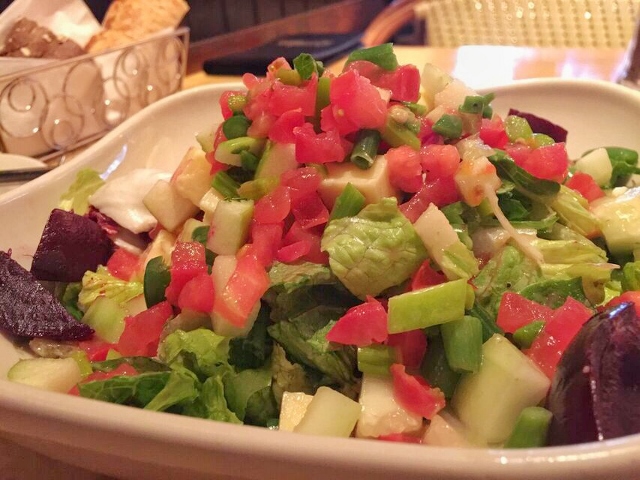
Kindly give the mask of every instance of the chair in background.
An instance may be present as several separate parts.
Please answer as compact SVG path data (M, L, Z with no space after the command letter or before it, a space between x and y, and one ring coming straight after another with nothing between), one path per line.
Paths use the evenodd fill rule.
M412 21L422 22L425 27L424 44L436 47L454 47L473 44L545 47L623 48L628 45L634 34L636 22L640 14L640 0L396 0L376 17L364 32L362 42L367 47L389 41L400 28Z

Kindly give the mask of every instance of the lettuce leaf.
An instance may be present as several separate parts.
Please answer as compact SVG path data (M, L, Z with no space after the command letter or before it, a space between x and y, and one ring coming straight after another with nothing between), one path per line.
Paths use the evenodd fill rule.
M247 336L232 338L229 344L229 363L239 369L258 368L264 365L269 360L273 347L273 341L267 332L267 328L270 323L269 312L269 308L263 305L253 326Z
M156 372L144 373L134 376L117 376L104 380L91 381L78 384L79 393L83 397L142 408L146 406L151 400L163 390L171 377L171 372L168 371L164 372Z
M387 289L406 281L427 256L424 246L408 219L399 212L396 198L384 198L379 203L367 205L355 217L346 217L333 220L326 226L321 242L321 249L328 252L331 270L354 295L362 299L369 295L375 296Z
M185 406L181 413L189 416L214 420L237 424L243 423L228 407L227 401L224 394L224 386L221 377L210 377L203 382L201 387L199 396L190 404Z
M277 404L271 388L272 380L271 368L248 369L235 374L228 374L223 379L226 397L230 410L234 412L239 419L243 420L245 424L264 426L271 420L278 417L279 412Z
M75 180L66 192L62 194L58 207L64 210L73 212L79 215L85 215L89 210L90 205L88 200L90 196L102 186L105 182L100 176L97 171L90 169L83 169L78 172Z
M85 311L99 296L105 296L115 301L121 306L139 295L143 294L143 283L136 281L125 281L114 276L108 271L106 267L102 265L98 267L96 272L87 271L82 279L82 288L78 295L78 304L81 309Z

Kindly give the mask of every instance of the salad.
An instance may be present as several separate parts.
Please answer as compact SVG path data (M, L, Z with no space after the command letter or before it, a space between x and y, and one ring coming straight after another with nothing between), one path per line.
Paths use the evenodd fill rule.
M640 189L633 184L639 153L621 146L596 146L579 158L569 158L565 146L571 132L530 112L494 113L491 94L481 95L432 65L399 65L390 44L352 52L340 74L333 75L310 55L274 60L263 78L245 74L242 89L224 92L219 103L225 122L199 134L173 174L144 168L105 182L96 171L81 170L48 220L29 273L0 251L0 327L35 354L10 368L8 379L70 394L151 410L317 435L347 436L433 445L519 448L602 440L640 432L634 392L639 384L627 367L640 359L640 258Z

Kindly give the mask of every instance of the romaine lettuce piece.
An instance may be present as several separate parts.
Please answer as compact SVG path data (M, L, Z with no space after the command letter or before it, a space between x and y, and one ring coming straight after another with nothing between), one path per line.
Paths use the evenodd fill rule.
M272 288L289 293L298 288L306 286L325 284L336 284L336 279L329 268L325 265L309 262L304 262L296 264L287 264L275 261L269 271L269 276Z
M141 408L145 406L157 395L162 391L169 380L171 372L168 371L164 372L156 372L144 373L134 376L116 376L106 380L92 381L78 384L79 392L81 396L113 403L122 404Z
M531 284L522 289L519 293L526 298L554 309L561 307L569 296L583 303L588 304L588 301L583 289L581 277L571 279L556 279L542 280Z
M598 220L587 208L588 205L586 200L576 192L563 185L562 185L558 193L548 204L560 217L560 222L575 231L584 236L590 237L594 236L600 232L600 228Z
M640 290L640 261L633 262L629 262L624 265L622 269L621 288L622 286L623 291L633 291Z
M165 411L176 405L185 404L190 404L198 398L199 392L199 381L195 375L185 369L174 369L170 374L166 384L162 390L148 403L144 407L144 409L156 411Z
M234 412L239 419L243 420L245 424L264 426L271 420L278 418L278 407L271 388L272 380L271 368L248 369L235 374L228 374L223 379L225 394L230 410Z
M228 408L227 401L224 394L224 386L221 377L209 377L202 384L198 398L193 402L185 406L181 413L189 416L208 419L230 423L238 424L242 423L232 411Z
M101 265L96 272L87 271L82 279L82 288L78 295L78 304L82 310L86 310L99 296L105 296L115 301L121 306L139 295L143 294L143 283L136 281L125 281L114 276L108 271L106 267Z
M256 321L247 336L231 338L229 345L229 363L239 369L258 368L264 365L270 357L273 347L273 341L267 332L267 328L270 323L269 314L269 308L263 304L258 314Z
M71 184L69 188L61 197L58 206L61 210L71 211L79 215L85 215L89 210L90 205L88 200L90 196L98 190L105 182L100 176L97 171L90 169L82 169L77 174L75 181Z
M369 295L375 296L386 289L399 284L408 279L427 256L425 248L409 220L399 212L396 198L385 198L378 203L367 205L358 215L332 220L326 227L321 243L321 248L329 253L330 268L351 293L362 299Z

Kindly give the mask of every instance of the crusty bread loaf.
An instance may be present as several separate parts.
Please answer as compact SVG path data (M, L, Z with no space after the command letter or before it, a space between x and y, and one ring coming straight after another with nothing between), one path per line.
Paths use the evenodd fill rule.
M143 39L164 29L177 27L189 10L189 6L185 0L115 0L110 4L103 21L104 30L93 37L86 47L88 51L93 53L119 47L135 41Z
M21 18L12 27L4 40L4 44L0 49L0 56L34 58L66 59L81 55L85 53L84 49L72 40L67 38L58 36L48 29L29 19Z

